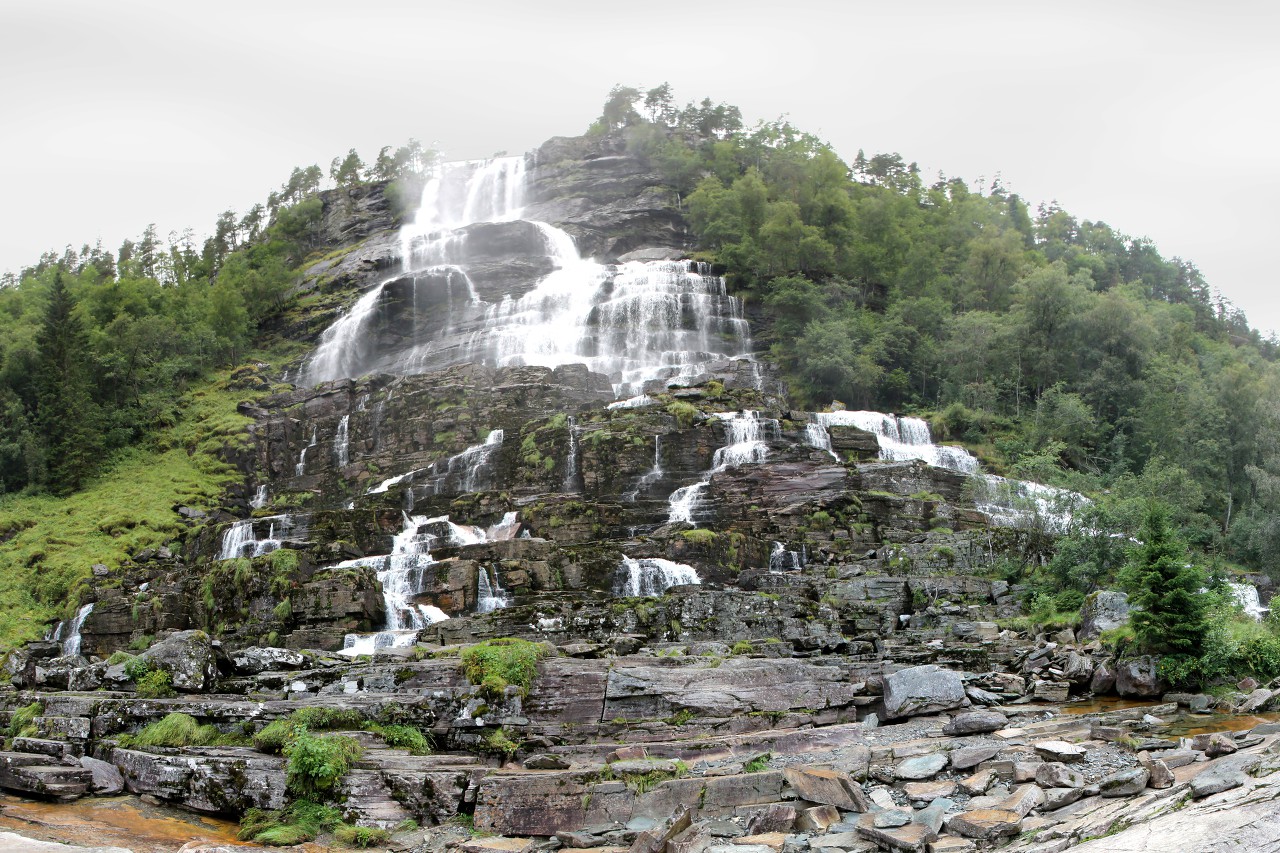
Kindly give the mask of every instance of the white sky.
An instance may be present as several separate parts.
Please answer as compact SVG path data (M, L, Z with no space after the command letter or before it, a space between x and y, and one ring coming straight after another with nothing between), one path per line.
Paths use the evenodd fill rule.
M0 216L0 272L35 262L43 251L102 240L111 250L155 221L162 235L191 226L202 239L222 209L243 211L285 180L293 166L322 165L354 146L366 160L412 136L438 145L452 159L528 150L550 136L582 133L616 82L648 88L668 80L679 103L706 96L739 106L748 122L781 116L829 141L843 157L893 151L919 163L928 182L940 171L971 180L1001 173L1005 186L1034 203L1056 198L1071 214L1154 240L1163 255L1187 258L1263 330L1280 330L1280 299L1270 254L1280 223L1280 51L1276 47L1280 4L1257 2L998 2L649 1L623 4L569 0L437 0L142 2L138 0L0 0L0 161L7 165Z

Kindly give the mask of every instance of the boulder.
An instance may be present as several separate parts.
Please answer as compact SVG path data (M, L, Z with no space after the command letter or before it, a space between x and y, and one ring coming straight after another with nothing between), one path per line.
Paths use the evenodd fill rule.
M1158 667L1158 658L1151 656L1143 656L1116 663L1115 690L1121 697L1138 697L1142 698L1159 697L1167 690L1167 686L1159 676Z
M942 712L961 707L966 700L963 682L959 673L930 664L900 670L885 677L884 684L884 703L886 718L893 719Z
M1070 763L1082 760L1086 757L1086 751L1083 747L1060 740L1051 740L1034 743L1034 750L1047 761Z
M1000 750L1000 746L994 744L960 748L954 750L950 753L952 766L958 770L964 770L972 768L994 757Z
M1116 678L1114 669L1106 663L1100 663L1095 667L1089 683L1090 692L1096 695L1103 695L1111 693L1115 688Z
M993 732L1008 726L1008 718L1001 712L986 710L961 713L955 716L943 729L943 734L949 736L958 736Z
M1244 785L1247 771L1258 762L1257 756L1242 761L1238 759L1223 759L1213 763L1190 780L1191 797L1199 799Z
M1003 809L976 809L953 816L948 823L947 827L950 832L972 839L987 840L1018 835L1021 830L1022 816L1015 812Z
M861 787L848 773L824 767L792 767L784 769L784 778L799 798L813 803L831 805L846 811L865 812L870 810L870 803Z
M155 667L169 673L173 689L185 692L199 693L209 691L215 685L217 672L214 645L205 631L188 630L174 633L146 650L140 657L148 661Z
M1145 789L1150 778L1150 772L1145 767L1136 767L1112 773L1100 780L1098 784L1101 796L1111 798L1136 795Z
M1081 611L1081 624L1078 634L1080 641L1092 640L1104 631L1111 630L1128 624L1130 617L1130 608L1127 594L1116 591L1098 591L1087 597Z
M1037 784L1044 788L1082 788L1086 782L1083 775L1060 762L1047 762L1040 765L1037 769L1035 780Z
M244 675L255 675L265 671L272 671L284 669L295 669L304 665L306 658L299 652L287 649L272 647L248 647L234 653L231 658L236 673Z
M1234 740L1229 736L1223 733L1215 733L1210 735L1207 742L1202 749L1209 758L1217 758L1225 755L1229 755L1237 751L1237 746Z

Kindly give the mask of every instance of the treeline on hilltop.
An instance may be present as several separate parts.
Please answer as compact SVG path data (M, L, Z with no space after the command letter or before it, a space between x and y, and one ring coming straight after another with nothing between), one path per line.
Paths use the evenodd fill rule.
M1168 502L1181 535L1205 551L1269 570L1280 558L1280 382L1276 342L1250 330L1245 315L1212 291L1193 263L1162 257L1150 240L1128 236L1101 222L1080 221L1054 203L1032 208L997 179L978 191L957 177L925 182L917 166L892 153L844 161L824 142L780 120L744 127L739 109L706 100L677 109L666 84L651 90L615 86L589 133L623 133L630 151L647 159L681 197L705 258L723 267L734 291L755 305L765 327L756 329L801 403L924 413L940 439L966 442L998 470L1103 496L1090 509L1094 530L1137 532L1147 498ZM1109 550L1062 583L1083 592L1117 569L1125 548Z
M118 450L175 421L178 401L188 385L213 369L240 361L265 323L282 310L307 256L317 248L323 204L318 196L326 177L318 165L295 169L278 190L240 216L230 209L218 217L211 235L200 244L190 229L162 240L153 225L113 253L100 245L44 255L37 263L0 281L0 495L25 490L66 494L78 489ZM396 150L386 146L368 167L353 150L331 162L328 177L334 187L345 190L369 180L386 181L393 201L434 164L437 154L412 140Z

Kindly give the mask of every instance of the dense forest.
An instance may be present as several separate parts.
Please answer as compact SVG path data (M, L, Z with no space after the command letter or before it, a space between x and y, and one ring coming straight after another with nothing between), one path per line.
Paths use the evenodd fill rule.
M940 175L931 183L897 153L843 160L827 144L781 120L745 126L738 108L705 100L678 108L667 85L648 90L616 86L588 133L621 135L630 152L650 163L685 210L698 239L701 258L718 266L750 307L758 345L778 364L798 404L910 412L930 418L938 438L968 445L996 471L1074 489L1096 497L1048 570L1063 607L1119 570L1126 556L1114 533L1136 533L1150 497L1167 502L1176 533L1212 560L1266 570L1280 557L1280 380L1277 343L1250 329L1244 315L1216 294L1190 261L1163 258L1151 241L1126 235L1101 222L1080 221L1053 203L1032 209L997 180L977 184ZM100 245L46 255L0 288L0 493L74 494L114 459L176 424L182 395L217 370L243 361L266 325L289 305L301 268L318 247L319 189L386 181L392 200L413 198L406 186L431 169L437 156L414 141L365 164L353 150L331 162L327 177L318 166L296 169L279 189L243 215L225 211L202 244L191 231L162 240L153 227L111 252Z

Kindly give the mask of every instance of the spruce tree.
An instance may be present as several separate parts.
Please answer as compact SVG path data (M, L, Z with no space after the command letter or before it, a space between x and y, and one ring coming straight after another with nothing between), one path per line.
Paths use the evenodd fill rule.
M49 488L56 493L69 493L80 488L96 467L101 451L99 412L90 392L87 337L79 317L75 311L76 304L64 281L62 271L58 270L54 277L44 318L39 358L36 374L36 416L47 448Z
M1205 595L1202 591L1206 582L1204 570L1188 562L1186 545L1177 536L1171 526L1169 512L1162 504L1152 503L1147 512L1141 532L1142 543L1132 551L1129 564L1122 573L1122 580L1130 590L1131 602L1139 608L1132 613L1131 620L1139 646L1148 652L1199 656L1207 628Z

